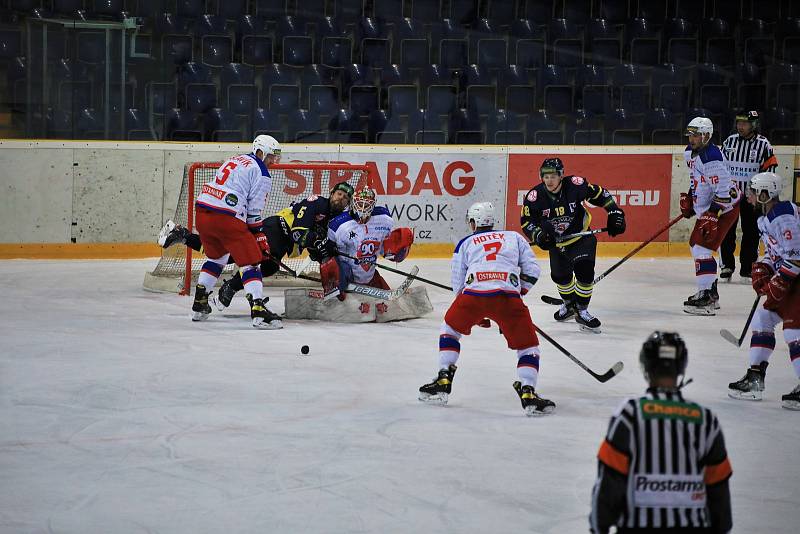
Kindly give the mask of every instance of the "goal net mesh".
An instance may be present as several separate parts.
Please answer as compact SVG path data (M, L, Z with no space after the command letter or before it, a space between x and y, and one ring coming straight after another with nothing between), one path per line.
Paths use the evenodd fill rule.
M263 216L267 217L275 214L292 203L314 194L327 196L331 188L338 182L345 181L356 187L367 183L367 166L339 163L282 163L268 167L272 180L272 189L267 199ZM202 253L194 251L183 245L175 245L162 251L162 255L154 270L145 274L144 288L155 291L170 291L188 295L194 285L205 258ZM182 184L175 212L172 220L194 232L195 218L195 201L203 185L213 179L222 162L194 162L185 164ZM314 283L298 279L281 271L264 280L266 285L301 286ZM283 263L294 270L304 262L305 256L294 258L284 258ZM235 266L231 264L226 267L220 280L234 272ZM318 273L318 264L314 263L306 274Z

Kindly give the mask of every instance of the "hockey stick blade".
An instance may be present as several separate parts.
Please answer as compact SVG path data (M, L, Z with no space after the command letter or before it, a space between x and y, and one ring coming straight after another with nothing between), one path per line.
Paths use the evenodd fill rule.
M742 346L739 342L739 340L733 333L726 329L721 329L720 332L721 337L727 341L738 347Z
M563 300L559 298L552 297L547 295L541 295L541 299L544 303L552 305L559 305L563 304Z
M608 371L602 375L599 375L591 371L589 371L591 375L601 383L605 383L606 382L618 374L623 370L624 366L623 361L617 361Z
M347 287L347 291L350 292L364 295L383 300L395 300L399 298L405 293L416 278L412 278L419 272L419 266L414 266L411 270L408 277L395 289L389 290L351 283Z

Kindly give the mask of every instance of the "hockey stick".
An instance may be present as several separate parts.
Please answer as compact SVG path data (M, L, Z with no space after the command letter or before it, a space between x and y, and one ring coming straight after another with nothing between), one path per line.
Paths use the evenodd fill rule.
M349 283L345 291L353 293L360 294L384 300L395 300L402 296L413 282L414 278L408 276L396 289L388 290L359 284ZM411 271L411 275L415 275L419 270L418 266L414 266Z
M757 295L743 329L741 334L738 339L737 339L733 333L726 329L721 329L720 332L721 337L730 342L738 347L741 347L757 308L761 298L761 295Z
M392 272L403 275L416 280L447 290L452 291L452 287L421 277L420 277L410 273L371 261L364 261L352 256L339 252L338 255L352 260L359 264L363 263L372 264L379 268Z
M583 231L563 236L558 237L555 242L562 242L567 241L574 238L592 235L605 232L609 229L605 228L596 229Z
M608 371L601 375L593 371L580 360L572 354L541 329L538 325L534 325L536 331L562 353L597 380L603 384L621 372L624 367L623 361L619 361L612 366Z
M684 218L683 215L679 215L660 228L650 238L643 242L627 254L621 259L593 280L593 284L597 283L653 241L660 235L682 219ZM558 305L563 304L563 300L558 298L542 295L542 301L549 304Z

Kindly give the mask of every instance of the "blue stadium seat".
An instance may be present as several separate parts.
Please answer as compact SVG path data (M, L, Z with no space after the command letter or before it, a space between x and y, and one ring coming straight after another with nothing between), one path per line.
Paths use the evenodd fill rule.
M369 115L367 128L368 138L367 137L368 142L373 143L377 142L378 136L386 130L386 127L389 122L389 113L385 110L373 110Z
M341 101L338 87L334 85L314 85L309 87L309 110L322 115L330 115L338 111L341 107Z
M705 18L712 18L711 10L708 2L699 3L688 0L676 0L675 11L676 17L688 20L696 24L701 22Z
M605 19L614 24L620 24L626 22L629 18L629 9L628 0L601 0L599 14L601 18Z
M84 108L79 111L75 120L75 137L78 139L88 139L101 140L106 138L104 124L104 114L92 108ZM113 136L116 129L112 129L110 133Z
M800 65L796 65L788 63L781 62L773 65L768 69L768 81L770 92L775 95L775 107L780 108L784 108L792 112L797 111L800 104Z
M426 109L415 110L415 111L409 115L408 124L408 128L409 142L417 144L446 144L448 136L445 117L434 110Z
M517 2L514 0L489 0L487 10L488 18L496 23L504 26L509 25L517 18Z
M639 145L643 144L643 133L638 119L624 109L620 108L613 111L606 116L606 132L607 140L610 133L610 143L616 145Z
M288 136L287 141L291 142L310 143L323 143L327 141L327 129L322 128L322 123L320 115L313 110L299 109L294 111L289 115L288 128Z
M744 56L745 62L752 63L759 65L767 65L773 63L775 55L775 38L766 22L760 19L747 19L739 21L739 30L741 38L744 42Z
M711 16L731 21L735 21L738 20L744 16L743 9L742 0L713 0L713 3L712 12Z
M205 139L209 141L220 142L243 142L245 137L237 118L232 112L221 108L212 108L205 114Z
M699 103L701 107L709 109L713 113L718 114L723 113L731 108L731 88L733 81L730 71L722 68L718 65L709 63L698 65L697 85L699 89Z
M459 24L470 25L476 21L479 17L479 0L450 0L449 5L450 10L446 17L454 21Z
M605 70L601 66L593 65L584 65L577 69L576 78L576 86L581 88L580 90L581 100L580 107L593 115L604 115L606 111L612 107L612 94L611 87L607 82Z
M372 69L366 65L356 64L350 64L345 68L342 87L349 100L349 109L356 114L361 115L369 114L373 109L379 109L379 88L374 77Z
M586 40L591 56L591 61L595 64L605 66L613 66L617 65L621 62L622 52L622 42L619 30L606 19L593 19L587 24L586 33Z
M624 64L616 67L613 73L613 85L618 101L632 112L637 113L643 112L650 107L651 92L646 73L643 68L637 65L629 64Z
M404 0L373 0L374 6L374 11L377 17L388 20L394 20L402 18L404 15Z
M221 67L229 63L233 60L233 46L230 37L213 35L207 35L202 37L201 46L201 61L205 64L214 67Z
M393 34L394 50L400 64L410 67L420 68L425 65L430 63L430 45L427 34L422 20L417 20L410 18L404 18L396 22L393 27Z
M228 86L233 84L248 85L255 83L255 71L253 67L249 65L241 63L229 63L222 68L220 75L220 81L223 92L225 92Z
M535 20L539 24L545 23L555 17L554 4L557 3L552 0L522 0L520 4L518 16Z
M560 122L556 120L545 111L539 111L529 115L526 125L526 138L527 144L564 144L564 134L561 128Z
M213 79L210 69L202 63L190 62L179 66L177 73L177 84L179 93L184 93L187 85L193 83L212 83Z
M300 2L297 2L297 15L309 18L319 18L324 16L333 14L332 9L330 14L326 12L326 0L304 0Z
M583 63L583 42L582 33L577 26L573 22L563 18L552 19L548 25L548 40L553 50L553 64L565 67L577 67Z
M437 24L432 25L431 30L431 41L433 45L438 51L439 56L438 63L447 68L458 68L468 64L468 48L467 31L455 21L446 17Z
M335 12L336 16L343 17L349 20L353 20L363 16L363 0L335 0Z
M648 111L644 116L643 129L644 142L658 145L663 144L671 145L676 144L682 144L685 138L682 137L684 125L681 123L680 116L672 113L662 108L657 108Z
M735 64L736 52L736 42L729 24L723 19L716 18L704 21L702 31L702 37L705 49L705 57L707 62L716 64L727 67L731 67Z
M174 108L177 104L177 91L174 83L168 82L149 82L145 84L146 102L147 110L151 115L160 116L165 115L169 109Z
M527 19L520 19L513 22L511 28L512 42L515 64L524 68L538 68L542 66L546 63L546 58L545 54L546 48L546 35L544 31L537 26L533 20Z
M280 44L282 51L282 62L291 65L300 66L313 63L314 51L313 37L308 34L306 25L304 21L293 16L282 16L277 19L275 32L276 42Z
M197 37L202 37L208 35L228 36L227 20L221 16L213 14L204 14L195 21L193 28L194 35Z
M630 54L630 62L634 64L653 66L659 64L661 55L660 49L661 43L659 35L654 29L648 20L641 18L635 18L628 22L626 29L626 42L628 43Z
M796 64L800 63L800 18L787 18L782 20L778 23L777 36L779 42L780 56L783 62Z
M367 134L364 124L357 114L345 109L341 109L332 119L330 125L330 132L328 138L328 142L343 143L366 143Z
M162 57L163 60L177 65L186 63L192 61L193 40L192 36L188 35L169 34L163 36L161 41Z
M666 46L666 52L667 62L679 65L692 65L697 63L699 59L699 54L697 34L695 27L691 22L685 19L676 18L668 20L663 31L667 41Z
M500 108L489 114L487 122L487 143L494 144L525 144L525 119L512 111Z
M447 114L457 107L457 89L455 85L441 84L432 84L427 87L426 100L426 109L433 113Z
M344 36L323 36L321 48L321 64L336 68L342 68L352 63L352 55L353 43L351 38Z
M661 107L673 112L680 112L684 110L688 107L689 97L689 80L687 80L682 70L678 66L670 64L665 64L653 70L651 85L651 91L654 97L655 107Z
M667 0L631 0L633 1L637 1L638 5L636 13L638 17L654 20L664 20L667 18L668 10Z
M466 144L485 144L485 137L478 114L468 109L461 108L452 111L450 117L448 129L450 143L463 145Z
M204 113L210 109L217 106L217 86L212 83L191 83L186 86L186 108L190 111L200 113Z
M531 78L527 70L517 65L510 65L505 69L499 72L498 85L499 90L503 92L505 99L505 108L514 113L525 114L530 113L538 108L535 80Z
M165 140L172 141L195 142L199 142L203 140L203 134L202 121L199 114L189 111L173 108L167 112L165 120Z
M284 114L299 108L300 98L300 85L295 72L290 68L280 64L269 64L265 69L262 75L262 102L272 111L276 111Z
M173 34L180 35L188 33L190 29L190 23L187 19L180 17L173 13L167 12L162 12L153 18L154 30L155 34Z
M247 0L225 0L217 2L218 14L219 16L229 20L237 20L246 10ZM306 0L306 3L311 3L311 0Z
M250 116L258 106L258 89L255 83L255 72L252 66L240 63L229 63L223 67L220 77L220 82L221 94L225 99L227 108L233 113L237 115L245 115Z
M800 144L800 114L791 112L792 111L782 108L768 110L765 116L765 120L761 127L768 131L768 136L773 145L796 145Z
M273 52L272 41L269 37L252 35L247 35L242 37L242 63L249 65L258 67L266 65L273 62Z
M74 115L71 110L53 109L48 109L46 116L47 131L46 134L47 138L56 139L73 139L76 133L74 121Z
M407 124L405 126L400 116L396 115L390 115L382 131L375 131L375 142L382 144L390 144L395 145L408 143L409 141L407 134L408 129Z
M357 34L360 51L360 62L371 67L382 67L391 64L391 42L388 33L378 19L369 17L363 17L359 22Z
M438 20L442 18L440 0L411 0L411 18L417 21L421 22L425 21Z
M414 110L419 108L419 95L417 86L414 84L402 84L399 83L386 86L387 108L394 114L406 114L410 113Z
M544 88L543 91L544 108L549 113L557 115L567 113L573 111L573 96L574 86L566 70L563 66L555 65L547 65L540 70L540 81L539 85Z
M497 84L489 72L481 67L473 64L468 66L466 73L467 77L466 95L467 109L472 112L476 112L481 115L487 115L492 112L497 108Z
M767 108L767 91L766 76L762 69L758 65L750 64L737 64L735 72L735 76L737 92L736 101L738 106L744 109L756 109L758 110Z
M125 138L128 140L134 140L149 141L156 140L156 137L151 130L148 123L146 113L136 108L129 108L125 114L125 123L126 127Z
M178 16L193 19L201 18L205 11L205 0L175 0L176 7L175 11Z
M252 116L251 125L252 137L262 134L270 135L278 139L287 139L287 121L286 116L263 108L257 108Z
M337 74L338 70L319 64L310 64L303 67L301 79L302 103L306 102L306 98L308 98L308 105L302 105L306 109L314 109L318 111L321 109L330 109L330 100L333 99L336 103L335 110L341 108L340 99L340 82Z
M255 4L255 11L256 15L272 19L288 14L287 3L285 0L256 0L250 4Z

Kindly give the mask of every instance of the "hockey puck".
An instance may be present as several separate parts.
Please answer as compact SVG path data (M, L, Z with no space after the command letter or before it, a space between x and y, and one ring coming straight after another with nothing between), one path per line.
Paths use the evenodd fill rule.
M303 355L307 355L308 354L310 350L308 345L303 345L301 348L301 352Z

